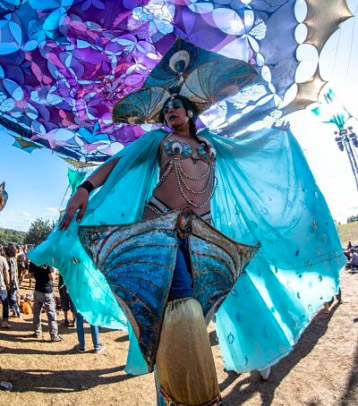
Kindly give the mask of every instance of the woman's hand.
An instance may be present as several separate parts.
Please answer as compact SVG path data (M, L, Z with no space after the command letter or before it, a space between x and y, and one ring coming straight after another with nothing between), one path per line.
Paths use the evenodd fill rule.
M63 217L59 227L60 230L66 230L69 226L72 221L74 216L79 208L80 211L77 216L76 221L79 223L82 219L84 213L87 207L89 198L89 194L87 190L81 187L76 190L76 192L67 205L65 214Z
M87 207L89 198L89 192L83 187L79 187L76 192L67 205L66 212L60 224L59 229L62 230L66 230L69 226L75 214L78 209L80 210L77 216L76 221L79 223L82 219L84 213ZM116 164L119 161L120 157L110 160L102 165L85 181L91 182L94 188L100 187L106 180Z

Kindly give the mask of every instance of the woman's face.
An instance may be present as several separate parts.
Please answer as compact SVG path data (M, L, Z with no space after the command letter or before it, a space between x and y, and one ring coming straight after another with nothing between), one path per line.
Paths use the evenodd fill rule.
M167 126L173 129L182 128L189 120L187 113L182 102L178 99L169 100L166 104L163 109L165 124L166 122Z

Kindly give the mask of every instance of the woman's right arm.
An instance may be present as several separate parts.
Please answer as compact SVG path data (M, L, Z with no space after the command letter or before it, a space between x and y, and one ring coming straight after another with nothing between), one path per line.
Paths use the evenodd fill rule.
M79 187L68 203L65 215L64 215L60 224L59 229L66 230L70 224L72 220L78 209L80 210L77 216L76 220L78 223L81 221L85 211L87 207L89 197L89 193L84 187ZM118 159L113 159L108 162L104 164L87 179L87 181L90 181L95 188L102 186L112 171L114 167L120 158L116 158Z

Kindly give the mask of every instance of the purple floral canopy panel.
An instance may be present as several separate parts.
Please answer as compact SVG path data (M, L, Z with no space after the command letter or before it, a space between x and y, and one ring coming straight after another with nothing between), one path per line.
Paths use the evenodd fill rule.
M307 0L307 15L300 20L295 11L296 0L210 0L45 0L13 0L0 2L0 130L17 137L16 147L25 148L19 139L26 139L29 151L37 146L45 146L64 156L83 162L102 162L151 129L152 125L113 124L111 117L111 111L115 102L124 96L142 87L146 78L178 36L202 48L250 63L262 77L262 81L217 104L201 116L202 124L227 136L235 136L250 125L260 120L269 125L285 113L285 99L293 88L297 94L286 111L292 111L312 102L295 82L295 76L300 63L296 56L299 44L294 33L299 23L307 23L305 46L313 46L319 51L340 22L351 16L345 0ZM323 32L316 33L320 23L319 5L325 1L325 7L332 8L331 21L325 21ZM320 85L317 56L317 66L312 80ZM308 23L313 17L316 25L313 29Z

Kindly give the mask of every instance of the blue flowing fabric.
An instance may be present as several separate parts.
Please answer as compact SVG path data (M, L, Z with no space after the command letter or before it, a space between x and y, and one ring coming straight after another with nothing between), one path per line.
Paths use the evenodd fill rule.
M215 227L233 239L249 244L261 243L261 247L216 314L216 327L226 368L240 372L267 367L289 353L312 318L324 303L337 292L339 285L339 272L345 262L337 232L324 198L317 186L299 146L291 132L274 129L266 129L232 139L222 137L205 130L199 133L212 143L217 152L216 174L219 184L212 200L212 212ZM74 221L66 232L56 229L45 242L29 253L30 259L38 264L48 263L59 269L77 309L92 324L129 330L130 346L126 371L133 374L145 373L147 369L134 334L103 276L90 259L78 239L78 224ZM113 159L121 157L103 186L91 198L81 224L86 225L113 224L127 224L141 219L145 202L151 195L159 176L159 145L166 133L159 130L148 133L118 153Z
M261 369L274 364L290 352L302 333L324 302L328 301L339 289L339 272L345 263L337 231L324 198L317 186L299 145L291 133L277 130L264 130L241 138L235 141L215 136L211 138L218 152L217 169L218 187L213 200L214 224L224 233L237 240L247 243L261 242L261 248L246 269L246 273L241 276L217 313L216 328L226 368L239 373L254 369Z

